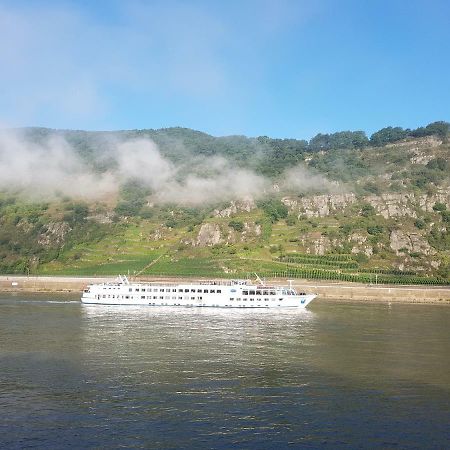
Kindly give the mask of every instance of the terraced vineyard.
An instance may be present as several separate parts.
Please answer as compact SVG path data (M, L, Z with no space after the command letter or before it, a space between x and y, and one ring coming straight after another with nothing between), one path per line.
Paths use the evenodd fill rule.
M146 135L157 140L172 164L187 164L180 173L179 189L185 187L184 175L193 173L189 164L213 155L225 158L237 158L231 166L245 168L264 178L266 187L247 197L219 199L206 192L205 201L193 204L162 201L145 182L134 179L123 180L114 196L89 200L57 194L49 201L38 202L11 192L0 192L0 272L6 274L90 275L181 276L185 277L246 278L256 272L262 277L280 277L370 283L415 284L450 284L450 193L449 186L450 136L437 131L436 127L450 129L450 124L437 123L419 132L421 139L409 135L386 146L366 144L361 148L330 148L326 151L289 140L224 140L182 129L134 132L130 135ZM114 171L114 163L108 168L103 167L103 153L95 154L98 141L82 133L68 133L67 138L76 145L89 167L98 163L98 170ZM168 133L191 148L190 153L179 155L164 137ZM200 171L208 183L221 175L221 168ZM266 146L265 163L254 159L255 144ZM300 185L306 173L319 182L306 191ZM28 139L53 134L51 130L29 130ZM283 184L299 162L302 170L294 173L291 185Z

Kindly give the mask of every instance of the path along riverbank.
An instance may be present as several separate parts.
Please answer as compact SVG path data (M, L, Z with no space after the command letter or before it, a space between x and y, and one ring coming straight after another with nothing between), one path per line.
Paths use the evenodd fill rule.
M429 287L415 286L370 285L354 283L340 283L300 280L294 280L291 285L299 291L305 291L315 293L322 299L340 301L389 302L435 304L445 304L450 305L450 287L442 286L435 286ZM80 277L58 276L20 276L10 275L8 276L0 276L0 291L11 292L80 292L89 284L115 281L115 277ZM199 279L184 278L139 277L139 281L152 282L188 283L198 281ZM287 285L288 281L284 279L268 279L266 284Z

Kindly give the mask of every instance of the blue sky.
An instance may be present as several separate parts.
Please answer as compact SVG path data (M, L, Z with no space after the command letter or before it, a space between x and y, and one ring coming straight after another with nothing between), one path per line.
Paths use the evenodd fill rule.
M309 138L319 132L362 129L369 133L388 125L414 127L438 120L450 120L450 2L446 0L376 0L178 1L0 1L0 123L4 126L45 126L55 128L105 130L184 126L219 135L240 134L259 136Z

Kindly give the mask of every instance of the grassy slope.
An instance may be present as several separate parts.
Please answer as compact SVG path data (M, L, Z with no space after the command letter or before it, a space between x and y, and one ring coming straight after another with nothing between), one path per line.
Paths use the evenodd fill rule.
M162 226L168 216L155 215L152 219L130 219L107 225L97 226L88 219L82 226L72 225L71 243L48 248L36 245L40 227L52 221L62 221L67 211L63 201L42 208L18 202L1 207L0 214L2 228L0 234L0 262L12 260L14 253L21 254L23 261L31 260L38 252L42 263L35 267L28 263L5 266L8 271L50 274L95 275L125 273L149 275L154 274L204 276L243 276L254 271L266 276L279 275L331 279L336 278L369 282L378 274L393 282L409 282L432 281L438 272L429 270L422 273L428 277L418 280L410 275L399 277L394 271L405 259L389 249L389 230L396 228L413 233L418 233L414 217L384 219L381 215L361 216L361 202L322 218L301 218L289 226L284 219L271 224L262 210L256 209L248 213L239 212L231 219L246 222L261 222L263 234L241 241L241 235L236 236L237 242L204 247L192 246L189 242L195 240L201 225L194 221L178 224L173 228ZM330 179L352 180L352 189L359 194L368 195L375 189L376 193L414 193L418 195L435 192L438 186L448 190L447 173L427 169L424 164L414 164L407 153L418 145L412 141L398 146L346 151L342 150L313 154L311 164ZM350 254L345 227L352 232L361 233L376 251L368 260L359 260L353 255L348 256L349 265L336 260L335 252ZM424 229L420 231L426 239L434 228L445 229L439 214L416 209L417 216L425 221ZM330 248L325 256L308 257L312 243L322 236L338 242L338 248ZM432 148L420 148L420 152L449 160L450 148L448 144ZM228 223L231 218L219 218L206 215L203 221L219 224L225 239L230 230ZM422 254L409 258L406 271L414 272L429 256ZM439 245L437 258L448 264L449 255L446 233ZM383 232L376 236L367 234L367 227L375 225L382 227ZM305 256L296 259L291 256L296 254ZM111 211L111 204L102 206ZM0 204L8 199L0 197ZM91 210L99 205L90 205Z

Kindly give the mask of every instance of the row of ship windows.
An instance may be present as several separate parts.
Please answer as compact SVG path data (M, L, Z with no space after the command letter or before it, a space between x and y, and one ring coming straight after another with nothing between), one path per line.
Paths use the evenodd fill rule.
M179 288L134 288L134 292L163 292L170 293L168 292L176 293L174 292L183 293L221 293L221 289L209 289ZM241 295L272 296L277 295L277 292L273 290L243 290ZM283 289L281 292L282 295L295 295L295 291L291 290L287 290ZM119 287L108 287L108 289L119 289ZM133 288L129 288L129 292L133 292ZM302 291L299 295L306 295Z
M161 300L193 300L197 299L198 300L202 300L202 296L193 297L185 296L177 296L179 297L174 296L170 297L171 296L140 296L140 299L145 300L145 299L149 300L153 299L155 300L159 298ZM255 298L257 299L251 298L250 299L244 298L229 298L229 301L268 301L276 301L276 298L270 298L272 299L267 298L261 299L263 298ZM121 298L130 299L129 295L124 296L114 295L107 295L105 294L101 296L99 294L97 297L98 299L103 298L108 298L117 299ZM283 298L278 298L278 301L283 301Z
M172 304L166 303L156 303L155 302L147 304L150 306L176 306L191 307L198 306L200 305L188 304L184 304L176 303ZM225 304L226 305L212 304L207 306L218 307L220 308L224 306L227 307L233 307L233 305ZM244 305L237 305L240 307L247 307ZM268 308L268 305L263 307ZM249 306L253 308L253 305ZM304 303L304 301L301 302Z
M197 292L198 293L221 293L221 289L192 289L184 288L186 289L178 288L180 289L170 288L165 288L167 289L161 288L134 288L135 292L169 292L176 293L174 292L183 293L189 293L189 292L193 293ZM133 288L129 288L129 292L133 292Z

